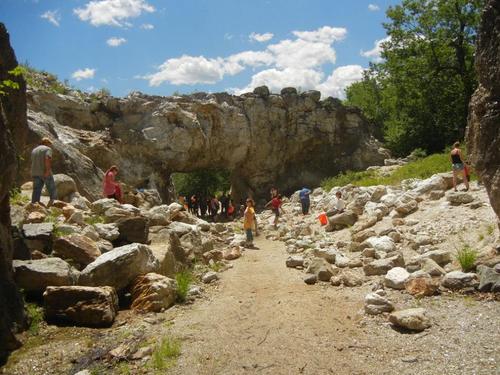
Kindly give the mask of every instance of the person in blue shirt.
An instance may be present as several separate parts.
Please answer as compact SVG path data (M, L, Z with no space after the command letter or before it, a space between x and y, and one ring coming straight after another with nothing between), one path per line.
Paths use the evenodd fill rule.
M299 195L299 197L301 202L302 210L303 215L307 215L309 211L310 203L310 198L309 196L311 192L312 191L304 187L300 190Z

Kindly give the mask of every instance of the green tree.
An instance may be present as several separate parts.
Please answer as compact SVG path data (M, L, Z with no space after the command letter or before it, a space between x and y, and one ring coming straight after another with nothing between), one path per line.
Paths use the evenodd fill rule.
M190 197L195 194L207 197L215 194L219 192L227 191L230 189L229 172L222 170L201 170L196 172L186 173L174 173L172 176L173 183L178 194Z
M361 107L374 122L383 124L384 134L388 147L398 154L407 154L416 148L422 148L429 152L439 151L454 141L463 137L467 120L468 104L476 85L474 66L474 47L480 14L486 0L403 0L401 4L388 9L387 14L389 21L384 26L390 39L382 47L383 62L371 66L370 71L358 85L347 89L348 102Z

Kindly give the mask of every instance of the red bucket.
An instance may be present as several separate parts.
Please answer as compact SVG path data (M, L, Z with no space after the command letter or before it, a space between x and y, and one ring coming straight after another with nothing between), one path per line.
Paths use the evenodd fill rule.
M327 215L324 213L323 213L319 215L318 218L320 222L320 224L324 226L325 225L328 223Z

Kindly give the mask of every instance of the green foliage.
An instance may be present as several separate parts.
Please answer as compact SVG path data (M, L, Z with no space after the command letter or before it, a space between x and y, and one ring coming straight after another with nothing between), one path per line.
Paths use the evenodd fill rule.
M61 94L67 94L73 90L67 82L65 83L60 82L57 76L42 70L38 70L32 67L27 63L22 65L23 72L22 73L26 81L28 86L33 89L52 93Z
M487 234L490 236L493 234L494 230L494 226L493 224L489 224L486 229Z
M0 81L0 95L3 95L1 96L7 95L7 91L5 91L9 89L13 90L17 90L20 88L19 83L14 80L9 79L5 79ZM7 72L10 75L14 78L14 77L18 77L24 74L25 70L22 66L18 66L17 67Z
M23 195L20 189L18 188L14 188L9 192L9 196L10 204L13 205L19 205L23 206L30 202L30 200L27 196Z
M95 215L87 217L84 218L84 222L89 225L100 224L106 223L105 222L105 217L101 215Z
M154 350L150 361L150 365L158 372L166 370L172 366L175 362L176 358L180 356L181 350L181 345L179 341L172 339L168 337L164 337L161 341L159 345Z
M412 178L426 179L437 173L445 172L450 170L450 163L448 153L442 153L429 156L406 164L397 169L388 176L381 176L375 171L347 171L333 177L323 180L321 185L325 191L329 191L334 187L339 187L351 184L358 186L391 185L398 185L404 180Z
M214 263L210 265L210 268L215 272L219 272L224 266L224 264L220 262L214 262Z
M389 7L387 14L389 21L384 24L389 39L382 45L383 61L372 65L362 81L355 83L346 89L347 103L361 108L367 117L377 125L382 127L387 147L398 155L406 155L415 148L421 148L430 153L438 152L458 139L463 138L467 121L468 104L477 84L474 68L474 49L481 11L486 0L403 0L400 5Z
M474 264L477 259L478 255L478 252L470 247L469 245L464 245L461 249L457 251L457 255L456 257L461 267L464 272L468 272L474 268Z
M175 277L177 284L177 299L179 302L183 302L186 300L189 289L191 284L193 280L193 276L191 272L189 270L185 270L176 274Z
M43 320L43 309L37 305L33 303L27 303L26 306L26 310L28 318L30 322L30 325L28 331L31 335L38 335L40 330L40 324Z
M178 194L189 197L195 194L200 196L209 197L218 193L227 191L230 189L229 172L225 170L202 170L197 172L187 173L176 173L172 174L172 180Z

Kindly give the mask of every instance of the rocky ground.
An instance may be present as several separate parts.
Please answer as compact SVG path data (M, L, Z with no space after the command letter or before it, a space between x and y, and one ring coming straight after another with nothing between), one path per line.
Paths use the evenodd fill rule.
M58 237L54 242L61 241L61 227L72 225L85 237L94 229L99 235L92 240L103 253L92 260L72 252L64 255L79 276L73 287L77 290L88 283L101 290L112 283L121 306L119 312L107 298L109 314L98 314L107 328L73 327L75 323L88 326L88 314L70 315L77 302L57 312L66 314L66 326L41 323L38 334L23 334L24 347L13 353L1 374L152 374L157 373L196 374L492 374L500 371L500 357L496 344L500 338L500 282L497 223L483 187L474 182L469 193L449 190L450 176L442 173L425 180L405 181L401 187L340 188L347 203L346 214L332 217L324 228L316 217L332 208L335 189L328 193L316 188L312 195L312 214L302 217L296 195L286 202L279 227L274 230L270 211L259 214L261 234L256 241L257 249L243 249L241 223L210 224L192 217L174 205L151 207L143 197L137 201L144 207L115 206L102 201L60 216ZM126 273L129 283L98 273L96 264L107 264L107 273L118 272L109 259L127 247L139 247L148 262L136 261L130 269L143 271ZM123 234L123 216L144 218L148 225L147 245L115 243ZM195 283L188 292L187 302L173 305L177 284L169 277L191 264ZM456 254L467 246L478 252L478 257L470 271L462 273ZM48 287L45 298L46 312L56 304L46 297L57 292ZM26 264L19 260L14 263L17 281ZM39 216L25 209L24 220L40 220ZM90 224L98 211L108 222ZM51 250L53 258L75 243ZM81 224L70 222L75 212L84 216ZM115 256L120 269L127 268L126 258ZM21 239L31 247L36 245L21 234ZM64 290L66 298L74 293Z

